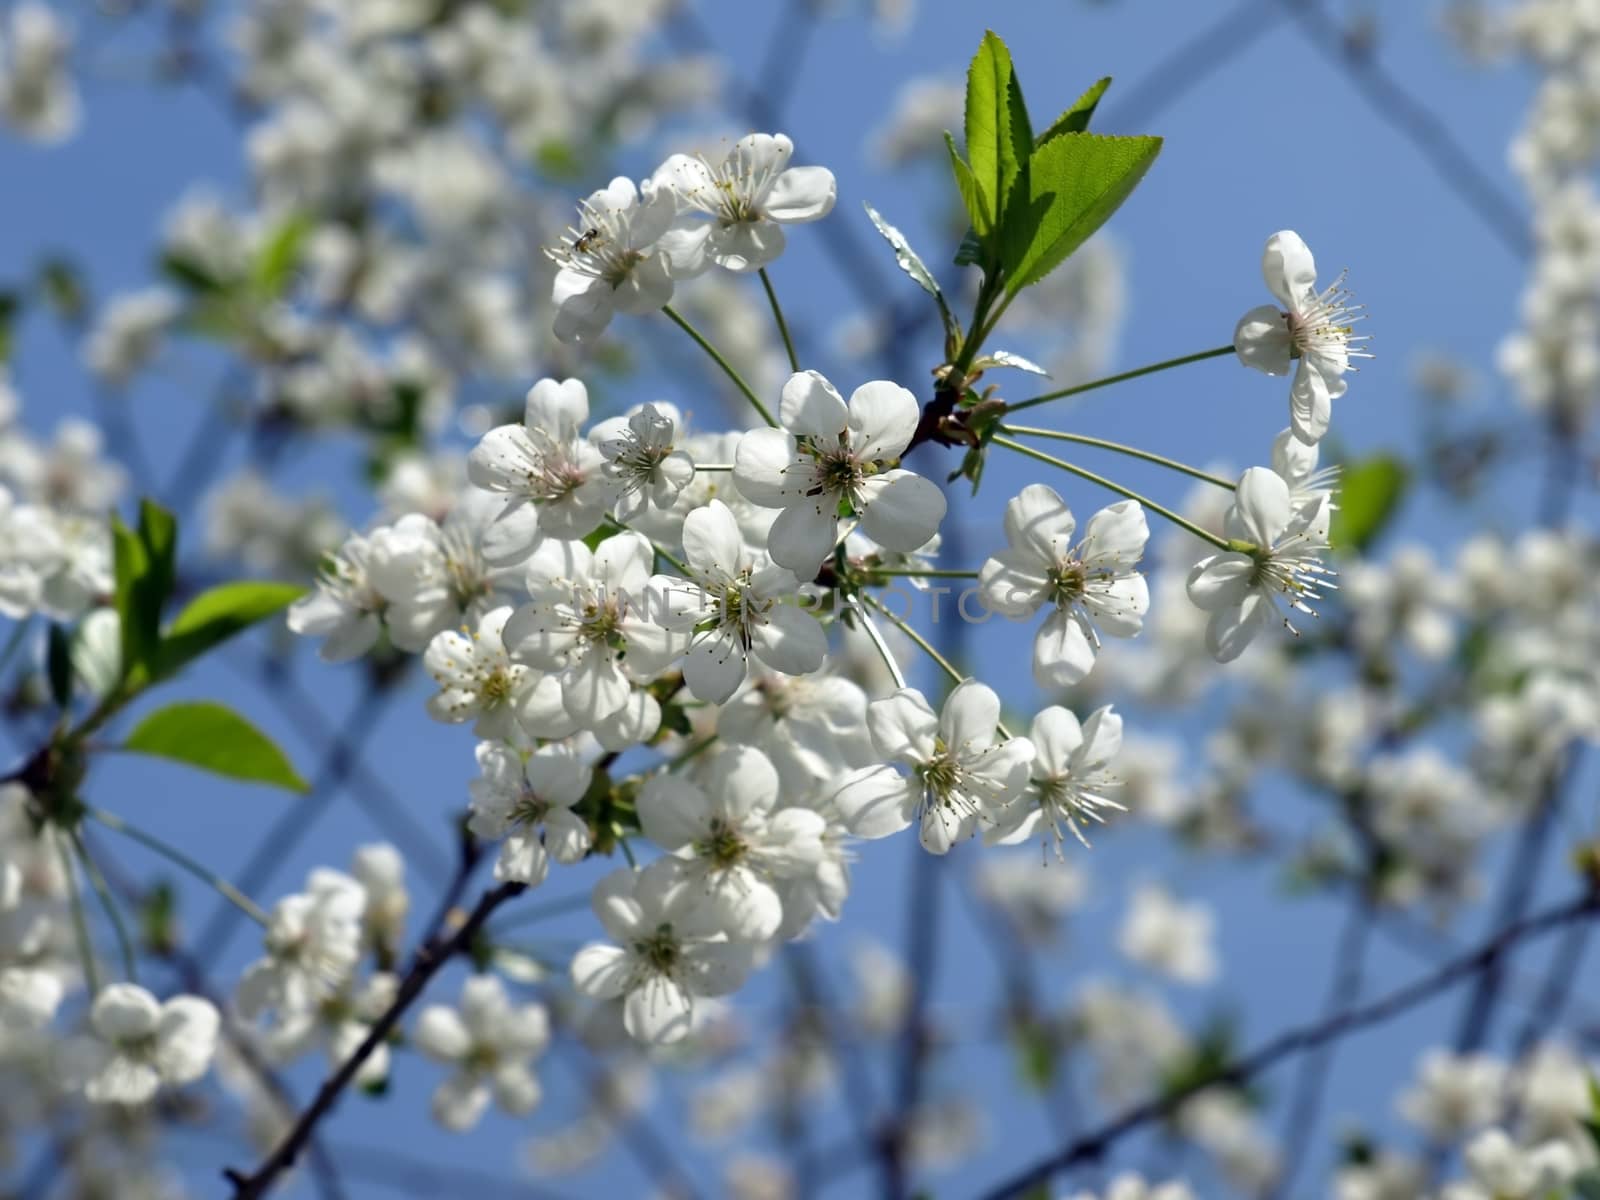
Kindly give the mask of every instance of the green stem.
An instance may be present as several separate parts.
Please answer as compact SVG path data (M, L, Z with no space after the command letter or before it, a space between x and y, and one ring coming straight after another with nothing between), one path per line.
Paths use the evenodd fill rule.
M1176 460L1120 443L1087 435L1070 433L1039 428L1001 425L999 431L1005 434L1037 437L1093 446L1147 461L1229 490L1236 490L1236 483L1185 464Z
M109 828L138 842L210 886L255 922L265 928L271 923L268 914L232 884L206 868L182 851L151 834L129 824L117 815L101 809L91 807L85 809L86 815Z
M1235 352L1234 346L1231 344L1150 365L1112 376L1049 393L1007 406L1007 412L1014 413L1047 402L1079 394L1146 375Z
M136 956L132 940L120 909L102 873L89 854L81 835L76 829L70 835L79 860L101 906L114 930L123 962L124 972L129 982L137 983Z
M68 851L68 844L65 836L58 835L56 845L68 886L72 919L79 953L82 960L86 982L91 998L98 996L100 989L100 980L81 896L80 885L74 863Z
M730 463L722 464L712 464L694 463L695 471L724 472L730 472L734 469L734 465Z
M663 764L666 771L670 772L686 764L706 751L718 741L717 735L712 734L689 747Z
M866 601L892 623L930 657L949 677L954 683L959 684L965 681L966 677L959 671L933 646L907 623L895 615L879 600L874 596L864 595Z
M968 678L960 672L928 641L905 621L896 616L874 596L864 595L864 599L875 608L936 663L958 687ZM997 722L996 728L1003 739L1010 740L1012 734L1003 723Z
M657 559L664 560L687 578L693 577L688 567L676 557L652 540L646 538L650 545ZM607 517L606 522L611 528L613 532L638 532L625 523L613 517Z
M897 689L903 689L907 686L904 675L891 650L870 614L861 611L861 628L872 643L885 664Z
M687 333L714 361L748 400L769 426L778 428L778 423L750 386L716 348L700 334L698 330L670 305L664 305L661 311Z
M777 324L778 329L786 350L791 370L797 373L801 370L795 347L786 321L774 288L764 267L759 269L759 275Z
M972 570L944 569L909 569L874 567L869 570L869 574L891 577L924 578L953 578L974 579L979 577L979 572Z
M1237 549L1225 539L1204 529L1173 511L1150 500L1141 494L1126 488L1106 478L1063 460L1036 450L1004 437L997 436L992 439L994 443L1064 470L1137 502L1223 551Z

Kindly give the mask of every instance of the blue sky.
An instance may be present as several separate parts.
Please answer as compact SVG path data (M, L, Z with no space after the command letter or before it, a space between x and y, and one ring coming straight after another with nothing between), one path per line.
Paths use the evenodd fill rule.
M1419 404L1407 376L1415 352L1432 347L1461 357L1484 373L1486 407L1511 403L1493 374L1493 347L1515 316L1523 265L1273 3L1255 6L1270 27L1232 60L1135 129L1122 123L1121 108L1166 57L1232 6L1081 2L964 4L924 2L905 38L884 41L853 15L818 23L794 77L786 125L804 161L828 164L840 180L835 222L848 222L898 295L911 289L860 213L862 199L877 205L932 262L949 261L939 218L952 193L948 176L924 168L884 173L863 144L913 74L961 72L986 24L1007 39L1036 118L1045 119L1102 74L1117 79L1095 123L1102 132L1163 134L1166 148L1144 183L1110 225L1127 260L1129 305L1117 370L1226 343L1238 314L1265 299L1257 262L1266 235L1291 226L1311 244L1326 277L1348 266L1351 286L1369 308L1377 353L1335 408L1335 437L1353 455L1415 446ZM0 280L16 278L48 251L68 251L101 296L150 282L153 237L168 209L193 181L238 191L242 181L238 131L198 93L95 78L86 85L84 131L61 150L0 142ZM1178 1010L1197 1019L1222 1011L1237 1015L1247 1044L1306 1017L1320 1005L1343 905L1285 897L1271 867L1178 857L1149 832L1136 828L1100 839L1089 860L1095 886L1065 945L1037 963L1046 1001L1061 1002L1089 976L1144 980L1111 949L1130 881L1153 877L1218 906L1224 976L1216 989L1171 993ZM1095 393L1071 408L1072 428L1201 462L1261 459L1284 420L1285 388L1222 359ZM96 768L89 794L230 874L291 799L130 758L111 758ZM1431 4L1382 5L1381 62L1445 119L1475 163L1521 204L1503 152L1529 94L1525 78L1464 66L1431 27ZM547 1105L526 1124L491 1115L470 1139L444 1136L425 1115L435 1069L400 1054L388 1099L348 1098L328 1130L332 1144L404 1145L409 1154L491 1170L511 1169L524 1131L554 1129L579 1097L565 1063L546 1060ZM470 736L428 722L416 683L387 706L367 744L366 768L448 849L443 820L462 805L472 762ZM1049 1149L1060 1125L1018 1087L1009 1057L988 1037L935 1063L929 1087L980 1096L990 1137L978 1156L935 1181L937 1195L963 1196ZM1427 1006L1341 1050L1324 1115L1329 1133L1356 1116L1381 1132L1395 1128L1390 1101L1421 1049L1455 1022L1455 1002ZM934 1005L960 1037L1000 987L956 881L983 853L969 845L943 868L945 930L933 986ZM914 843L907 838L863 847L844 924L820 930L816 947L830 965L860 935L901 944ZM43 317L24 322L13 368L30 425L48 431L63 414L97 411L75 344ZM172 366L123 400L162 479L197 421L216 361L180 351ZM261 901L293 889L313 864L343 865L353 845L379 835L360 804L346 789L311 802L315 831L281 862ZM804 229L773 273L798 326L819 335L856 301ZM235 669L219 663L168 691L234 703L280 739L306 774L316 774L322 750ZM700 11L729 68L756 88L777 9L711 0ZM1534 498L1512 489L1498 506L1451 507L1420 493L1405 511L1402 533L1447 546L1467 530L1523 522ZM341 728L358 696L358 672L318 666L304 645L286 649L322 723ZM978 633L991 681L1020 706L1031 700L1020 631ZM971 546L988 547L1009 491L1002 482L951 500ZM235 1145L173 1141L200 1194L211 1194L218 1164L243 1161ZM567 1189L636 1195L641 1175L626 1155L615 1153ZM1425 967L1378 937L1368 965L1370 995ZM307 487L351 465L348 445L285 466L285 477ZM1187 489L1160 473L1084 461L1171 503ZM540 943L559 954L594 931L587 913L539 925ZM754 1025L785 1000L775 968L738 999ZM693 398L702 382L647 375L633 397ZM254 954L253 933L243 926L213 965L224 980ZM334 493L352 522L371 512L351 473ZM674 1137L679 1084L664 1077L658 1126ZM1109 501L1069 479L1052 483L1082 512ZM189 930L204 924L212 898L183 884ZM715 1152L684 1149L692 1173L713 1191ZM553 875L546 897L581 893L592 871ZM909 351L918 391L939 350L931 342ZM836 1143L844 1113L836 1104L820 1120L819 1143ZM138 872L155 867L135 847L112 845L119 860ZM314 1088L321 1064L306 1063L291 1076L302 1095ZM1304 820L1306 807L1287 792L1280 801L1285 826ZM856 1174L830 1194L871 1195L869 1174ZM1137 1139L1122 1164L1163 1161ZM426 914L433 891L418 878L416 908ZM389 1194L352 1180L352 1195ZM1288 1075L1265 1081L1280 1096ZM248 665L257 648L230 656Z

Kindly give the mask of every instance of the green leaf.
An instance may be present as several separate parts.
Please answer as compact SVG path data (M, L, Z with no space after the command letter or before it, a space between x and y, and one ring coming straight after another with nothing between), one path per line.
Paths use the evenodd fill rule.
M1404 462L1392 455L1382 454L1343 467L1337 507L1332 517L1329 542L1337 549L1361 552L1374 542L1396 511L1409 483L1409 474Z
M149 647L153 646L159 622L159 610L152 617L142 611L143 595L140 585L149 569L148 554L138 536L123 523L119 517L113 515L112 524L114 572L114 599L119 618L121 642L121 672L124 678L144 660Z
M901 232L894 226L889 224L871 204L864 202L865 211L877 230L889 244L895 255L897 265L924 290L936 298L942 298L942 294L935 278Z
M63 257L50 257L41 264L38 275L39 287L46 301L60 318L69 321L80 320L87 311L88 303L80 276L73 263Z
M260 621L277 613L304 594L305 589L299 585L271 582L240 581L217 586L200 594L181 611L162 638L154 675L168 675L195 658Z
M283 295L299 264L303 245L311 230L311 222L301 215L295 214L284 220L258 250L251 272L252 285L259 296L266 299L277 299Z
M1589 1168L1570 1179L1574 1200L1600 1200L1600 1169L1594 1168Z
M1110 218L1136 187L1160 151L1162 140L1156 137L1110 137L1082 132L1063 132L1042 144L1029 161L1025 184L1014 193L1002 220L1001 251L1008 297L1046 277Z
M73 674L70 639L66 630L58 624L52 623L49 628L47 655L47 672L52 698L58 708L65 709L71 705L73 685Z
M225 706L209 702L182 702L163 707L145 717L129 735L122 749L181 762L233 779L264 783L303 793L309 788L277 745L247 720Z
M229 284L198 259L176 252L169 252L160 259L160 267L164 274L187 291L199 295L214 295L227 290Z
M946 130L945 139L953 171L962 200L972 226L972 231L980 242L992 232L994 225L992 211L978 186L971 170L956 148L953 136ZM981 261L978 256L966 260L973 263ZM967 240L963 239L962 250L966 250ZM961 263L962 259L959 253L956 262Z
M14 325L21 308L21 302L16 293L8 290L0 290L0 365L10 360L14 336Z
M1049 141L1060 134L1070 132L1085 132L1100 100L1112 82L1111 77L1103 77L1090 87L1036 139L1035 148Z
M972 176L991 213L1004 213L1010 189L1030 158L1033 138L1019 84L1008 49L994 31L987 31L968 70L965 109L966 148Z
M974 229L969 228L963 237L953 261L957 265L972 265L979 264L983 261L984 249Z

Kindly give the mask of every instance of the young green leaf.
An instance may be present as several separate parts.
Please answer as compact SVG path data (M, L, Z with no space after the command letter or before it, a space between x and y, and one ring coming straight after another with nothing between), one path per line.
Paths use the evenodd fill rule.
M221 585L201 593L184 608L162 637L154 674L162 676L170 674L195 658L254 624L280 611L305 593L300 585L271 582L240 581Z
M970 65L967 78L965 126L967 156L973 178L991 213L1004 213L1009 192L1028 161L1034 142L1020 87L1008 49L995 33L987 31Z
M138 531L129 530L115 515L112 521L115 603L121 626L121 670L123 678L152 664L159 644L161 611L172 590L175 581L176 521L169 512L147 499L141 502Z
M946 130L945 138L954 176L974 233L980 241L988 236L993 230L994 224L992 211L978 186L971 170L956 148L953 136ZM968 261L977 262L977 257ZM963 248L967 245L964 239Z
M257 294L264 299L276 299L282 296L299 264L303 245L311 230L311 223L303 216L295 214L282 221L258 251L251 270L251 282Z
M1374 542L1396 512L1409 482L1409 475L1404 463L1392 455L1379 455L1344 467L1341 477L1337 509L1333 513L1329 541L1335 549L1361 552Z
M1113 81L1110 77L1103 77L1089 88L1036 139L1035 149L1063 132L1085 132L1100 100Z
M1105 223L1131 193L1155 159L1163 142L1157 137L1111 137L1079 132L1061 132L1042 144L1029 160L1025 188L1020 187L1012 197L1002 220L1001 247L1008 296L1044 278Z
M225 706L209 702L180 702L159 709L145 717L130 734L122 748L128 751L170 759L234 779L268 784L299 792L307 791L307 786L278 746L246 719Z
M52 623L49 628L47 655L47 673L52 699L58 708L64 710L71 705L73 685L73 671L71 659L71 642L67 631L60 625Z
M898 228L888 223L870 203L864 202L865 211L877 230L889 244L894 253L897 265L924 290L934 297L942 299L942 294L935 278Z

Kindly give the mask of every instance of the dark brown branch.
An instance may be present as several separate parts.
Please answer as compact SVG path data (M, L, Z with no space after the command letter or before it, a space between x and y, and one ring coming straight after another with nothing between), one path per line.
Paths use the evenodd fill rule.
M464 922L448 938L433 930L416 952L392 1004L373 1025L365 1039L322 1087L285 1139L254 1173L247 1175L231 1168L223 1173L234 1186L234 1200L254 1200L266 1194L278 1176L292 1165L322 1119L332 1111L340 1096L369 1057L385 1042L407 1010L419 998L435 974L455 955L466 951L487 920L501 904L525 892L525 884L507 881L485 892Z
M1056 1172L1080 1163L1098 1160L1119 1140L1141 1128L1168 1119L1197 1094L1216 1085L1241 1085L1287 1058L1311 1050L1397 1016L1498 964L1507 953L1525 940L1576 921L1593 917L1600 908L1600 893L1591 890L1566 903L1509 924L1472 951L1450 962L1435 972L1363 1006L1354 1007L1325 1020L1286 1031L1245 1056L1203 1078L1131 1108L1108 1123L991 1188L985 1195L991 1200L1017 1196L1050 1179Z

